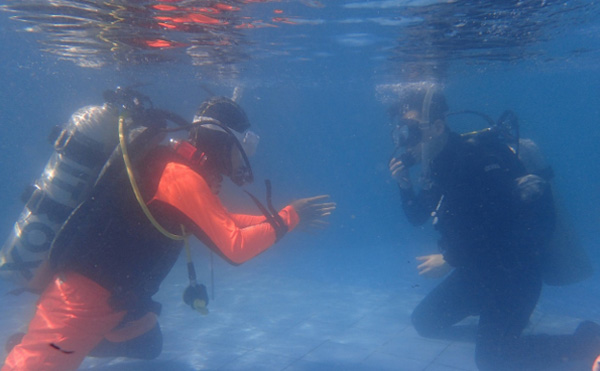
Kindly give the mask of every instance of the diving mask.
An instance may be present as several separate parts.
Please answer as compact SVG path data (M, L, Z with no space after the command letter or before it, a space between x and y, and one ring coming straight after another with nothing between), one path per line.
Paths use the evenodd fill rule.
M236 139L237 143L232 149L235 153L231 156L238 156L237 162L232 159L232 168L230 178L234 183L240 186L253 182L253 174L247 157L253 156L255 154L260 138L257 134L249 130L244 133L240 133L236 131L232 130L232 132Z
M246 132L242 133L232 130L232 132L240 144L243 150L248 157L253 156L256 152L257 147L260 140L260 138L257 134L252 131L248 130Z
M418 116L415 112L414 117L401 117L392 131L392 138L396 147L412 147L420 143L423 138L422 130L430 125L430 112L434 89L430 87L426 92L422 102L420 116ZM408 115L409 111L403 114Z
M392 131L392 138L394 143L396 147L412 147L416 145L421 142L422 138L421 124L419 121L412 119L401 119L399 123L395 127Z
M217 121L211 118L195 117L195 124L200 125L206 129L225 132L232 138L233 145L231 149L232 153L230 158L231 162L229 177L236 184L240 186L253 182L253 175L248 157L255 153L260 137L249 129L242 133L236 131L231 129Z

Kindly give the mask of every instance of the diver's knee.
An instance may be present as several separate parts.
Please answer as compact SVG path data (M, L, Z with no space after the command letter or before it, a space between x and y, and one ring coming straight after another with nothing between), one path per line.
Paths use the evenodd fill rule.
M136 358L147 360L152 360L158 358L162 352L162 342L159 344L154 344L150 347L149 347L144 351L139 353Z
M150 360L157 358L161 354L163 347L163 341L162 332L158 323L157 323L155 327L147 333L142 336L138 339L133 347L136 350L131 353L135 353L135 358Z
M439 335L441 330L436 326L435 327L434 321L430 320L419 311L414 311L411 316L411 321L413 326L418 334L423 337L435 337Z

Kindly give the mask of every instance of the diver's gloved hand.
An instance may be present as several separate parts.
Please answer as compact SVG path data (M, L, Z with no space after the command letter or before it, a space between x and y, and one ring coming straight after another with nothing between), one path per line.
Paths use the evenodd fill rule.
M321 202L329 197L329 195L321 195L314 197L301 199L294 201L291 205L298 215L300 220L298 226L301 227L324 228L329 224L325 219L336 209L336 204L333 202Z
M397 157L392 158L389 163L389 167L392 177L398 184L401 189L407 190L412 188L412 182L411 182L409 169L411 165L412 165L407 157L408 154L405 153Z
M516 187L517 193L520 198L522 202L529 203L535 201L544 195L548 187L548 183L544 179L539 176L531 174L526 175L516 179Z

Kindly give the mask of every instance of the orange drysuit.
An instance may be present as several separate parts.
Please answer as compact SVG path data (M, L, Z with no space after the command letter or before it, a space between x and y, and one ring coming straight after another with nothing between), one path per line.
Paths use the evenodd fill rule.
M37 310L21 343L14 347L5 361L2 371L17 370L23 371L54 370L58 371L75 370L90 351L112 331L123 319L127 311L114 304L112 300L119 282L105 283L122 275L112 272L106 280L96 278L102 273L90 269L102 265L86 260L88 255L83 255L76 269L63 264L52 282L42 294L37 305ZM237 215L228 213L202 176L184 163L167 161L161 169L160 176L154 194L147 198L150 209L161 210L161 205L174 208L182 214L181 223L221 256L233 264L239 264L256 256L274 244L276 240L276 231L263 216ZM106 261L105 266L116 266L136 272L143 268L135 265L144 260L157 260L150 263L167 271L161 273L161 281L172 266L162 267L161 256L156 254L144 259L131 259L127 261ZM290 231L300 220L292 206L287 206L278 213ZM97 245L109 251L127 251L128 246L116 246L108 235L106 244ZM89 241L92 250L96 240L103 237L96 234L79 241ZM97 248L92 256L103 260L104 249ZM159 288L154 288L139 295L151 296ZM143 286L143 282L126 282L131 287ZM113 209L121 206L113 201L114 205L102 205ZM140 274L137 280L141 280L144 276ZM126 271L122 277L129 277Z

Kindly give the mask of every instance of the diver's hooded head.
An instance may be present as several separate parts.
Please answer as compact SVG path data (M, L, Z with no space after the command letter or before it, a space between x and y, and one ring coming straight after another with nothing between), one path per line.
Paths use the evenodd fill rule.
M409 85L400 92L398 101L390 107L389 113L392 119L402 119L408 112L413 111L417 113L418 121L425 123L432 123L438 120L444 120L448 109L447 103L441 87L433 83L417 83Z
M194 118L194 122L200 121L202 117L208 117L218 121L229 128L229 129L237 131L239 133L243 133L250 128L250 123L245 112L236 102L229 98L220 96L216 96L209 99L202 103L198 109Z
M445 97L440 87L432 83L414 83L408 85L400 91L399 99L390 109L389 111L393 127L392 138L397 148L401 147L406 148L414 147L420 144L425 138L430 136L428 132L434 127L446 128L446 123L445 119L448 109Z
M227 176L236 184L241 185L252 182L252 172L247 157L249 151L243 147L247 137L250 124L244 110L234 101L225 97L212 97L200 105L193 121L194 125L190 131L189 140L197 149L205 154L206 160L204 167L207 172ZM256 135L256 143L258 138Z
M397 103L390 108L390 114L392 121L392 138L395 145L395 151L394 156L401 160L408 167L420 162L423 166L421 178L429 181L429 164L441 151L446 145L449 131L445 119L448 108L443 92L437 84L428 82L419 82L417 83L408 83L400 89ZM396 156L398 150L404 151Z

